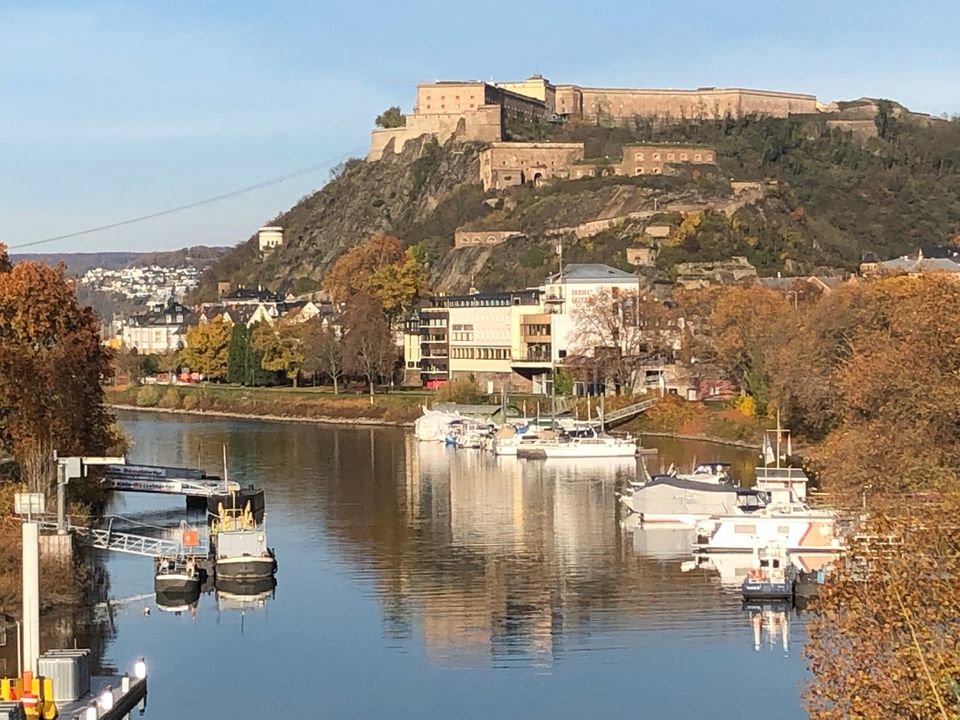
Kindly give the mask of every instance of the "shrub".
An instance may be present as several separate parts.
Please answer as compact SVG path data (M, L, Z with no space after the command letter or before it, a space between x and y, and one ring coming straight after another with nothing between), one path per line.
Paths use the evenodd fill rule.
M161 397L162 393L161 389L155 385L145 385L138 390L136 396L136 405L139 407L155 407L158 403Z
M182 406L184 410L191 411L196 409L200 403L200 401L196 394L192 393L187 393L183 398Z
M175 387L169 387L160 398L158 404L159 407L167 409L175 409L179 406L180 398L179 393Z
M486 398L477 386L475 379L471 377L453 379L438 390L436 398L438 402L450 402L462 404L473 404L484 402Z

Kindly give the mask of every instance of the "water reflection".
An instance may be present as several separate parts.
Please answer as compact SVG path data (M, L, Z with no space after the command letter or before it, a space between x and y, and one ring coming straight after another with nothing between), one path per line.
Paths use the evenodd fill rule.
M795 695L802 667L794 657L777 667L753 662L752 621L715 567L683 571L691 556L688 537L672 530L641 531L620 515L615 491L640 471L638 461L528 461L419 443L398 430L203 420L124 413L124 425L138 442L131 456L139 462L200 464L214 473L226 444L233 477L266 487L271 544L276 546L284 592L238 598L223 588L201 597L195 609L180 616L124 614L124 631L110 649L119 656L123 646L162 655L180 686L213 671L232 687L255 686L264 673L297 672L305 656L317 659L330 715L361 718L382 710L386 691L393 716L445 717L453 697L470 697L468 716L554 717L621 709L622 677L643 676L648 711L672 717L693 717L718 710L716 698L730 678L713 680L717 663L733 668L734 680L762 685L777 709L772 718L802 718ZM739 478L750 473L753 452L656 440L661 455L644 460L653 473L674 463L686 469L695 459L735 462ZM114 512L150 524L172 508L174 516L184 510L160 498L117 497ZM117 592L133 594L151 580L149 563L110 561ZM677 690L691 673L716 691L684 699L683 712L677 712ZM246 717L272 706L254 696L220 699L239 703L233 712ZM449 688L433 697L407 691L426 683ZM165 702L165 689L157 682L150 701L159 713ZM291 709L292 716L313 717L316 709L307 703ZM372 690L364 678L373 672L384 689ZM541 692L529 693L530 678L556 678L538 681ZM722 716L735 716L732 703L719 708ZM244 632L244 645L231 645L225 637L238 637ZM470 673L447 674L450 667L471 669ZM177 642L191 643L187 658Z

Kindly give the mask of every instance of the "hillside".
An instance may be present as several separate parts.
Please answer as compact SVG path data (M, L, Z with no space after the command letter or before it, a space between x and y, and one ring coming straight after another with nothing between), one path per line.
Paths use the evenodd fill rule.
M177 267L190 266L203 268L232 249L223 247L196 246L172 251L148 252L101 252L79 253L33 253L11 254L12 261L34 260L53 265L63 261L69 275L82 275L91 269L99 267L112 270L153 265L165 267Z
M625 267L624 249L635 243L647 224L664 223L674 228L658 259L658 271L669 277L675 263L744 255L764 273L800 273L823 267L854 269L865 251L889 257L952 240L960 231L960 123L911 114L894 103L863 99L815 116L660 122L638 119L620 126L535 124L508 127L512 139L585 142L588 157L618 157L624 144L634 142L685 142L716 147L718 166L697 166L671 176L597 177L484 193L478 181L478 144L438 145L430 138L407 143L402 153L376 162L350 161L328 185L269 222L286 228L285 245L261 261L253 237L226 255L208 270L200 295L210 297L218 280L263 284L282 290L314 290L338 255L376 232L389 232L418 248L430 264L431 282L442 291L463 291L472 284L485 289L518 287L539 281L556 266L557 230L567 228L564 259L601 261ZM452 249L456 228L516 230L526 235L498 246ZM595 220L621 217L608 228L595 227ZM706 204L716 209L685 218L681 211L702 210ZM572 232L582 223L591 223L589 232Z

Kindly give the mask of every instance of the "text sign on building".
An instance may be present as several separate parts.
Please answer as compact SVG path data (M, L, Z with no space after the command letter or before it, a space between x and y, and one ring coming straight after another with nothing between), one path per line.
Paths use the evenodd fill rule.
M45 497L43 493L15 493L14 498L14 506L15 514L22 515L30 515L43 514L45 511Z

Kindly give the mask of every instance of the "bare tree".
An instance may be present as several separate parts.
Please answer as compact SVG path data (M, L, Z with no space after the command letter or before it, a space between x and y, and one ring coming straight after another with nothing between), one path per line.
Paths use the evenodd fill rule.
M638 290L606 289L598 291L575 306L572 311L575 328L571 349L573 356L570 365L579 368L581 377L586 371L588 380L603 381L612 380L618 391L632 392L637 383L637 376L644 359L654 352L675 349L679 330L671 312L660 302L644 295Z
M303 367L304 372L325 374L332 381L334 394L339 394L339 380L344 374L343 334L338 322L331 318L322 319L318 317L311 320L303 326L303 352L304 356Z
M394 367L397 357L397 349L394 343L392 331L378 299L368 293L363 292L356 295L348 301L343 317L344 339L344 369L362 376L368 381L371 405L373 404L375 382Z

